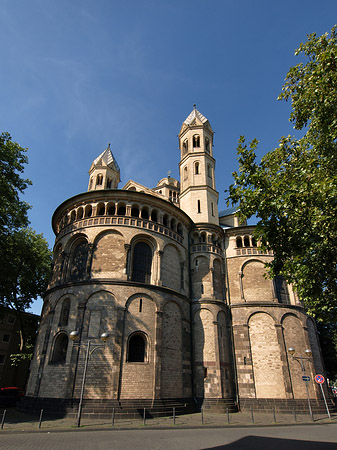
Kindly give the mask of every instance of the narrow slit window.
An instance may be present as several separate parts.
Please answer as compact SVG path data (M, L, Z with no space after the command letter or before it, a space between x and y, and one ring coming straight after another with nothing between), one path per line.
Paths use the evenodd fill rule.
M199 199L197 202L197 212L200 213L201 213L201 204Z

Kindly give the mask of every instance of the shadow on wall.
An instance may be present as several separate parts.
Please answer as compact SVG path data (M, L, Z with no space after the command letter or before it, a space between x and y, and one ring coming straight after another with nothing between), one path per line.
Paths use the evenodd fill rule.
M264 449L283 450L287 448L289 449L306 450L333 450L337 448L335 443L322 442L314 441L308 441L288 439L271 438L267 437L252 436L248 436L231 443L215 447L209 447L203 450L243 450Z

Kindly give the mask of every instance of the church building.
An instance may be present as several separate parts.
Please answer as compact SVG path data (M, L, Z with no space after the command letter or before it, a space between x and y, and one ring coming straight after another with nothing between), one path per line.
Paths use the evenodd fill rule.
M218 194L215 181L215 160L213 152L213 132L210 122L195 107L182 124L179 134L180 161L179 165L180 181L169 176L159 181L156 187L150 189L130 179L120 190L120 169L109 145L92 163L89 172L88 190L64 201L56 210L52 219L55 240L52 278L45 296L41 323L25 398L26 407L52 407L70 411L79 401L85 364L85 351L88 341L94 350L89 358L84 393L84 409L96 404L96 412L111 413L112 408L128 409L144 407L162 410L176 404L196 411L202 405L215 411L235 410L247 408L307 409L307 388L313 407L320 405L321 395L319 387L314 381L315 374L324 372L315 323L305 312L294 291L280 276L273 280L265 277L265 263L272 261L273 254L262 250L253 235L254 227L239 223L233 208L218 212ZM311 377L308 383L302 381L303 372L297 356L304 357L305 376ZM109 335L104 346L100 345L103 332ZM288 353L289 348L295 349L295 356Z

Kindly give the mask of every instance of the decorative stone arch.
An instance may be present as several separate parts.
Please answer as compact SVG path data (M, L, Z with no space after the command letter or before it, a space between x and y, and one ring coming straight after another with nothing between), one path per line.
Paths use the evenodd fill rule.
M114 202L108 202L106 208L106 212L107 210L106 214L110 216L115 215L116 213L116 206Z
M265 262L256 258L251 258L243 263L239 272L239 281L241 293L241 298L246 302L275 302L275 297L273 281L263 276L266 272L265 267Z
M123 270L126 264L126 260L127 256L125 250L125 238L121 232L117 230L110 229L101 232L95 236L91 264L91 276L95 278L109 278L114 279L123 277Z
M163 286L168 287L175 290L179 292L182 287L183 282L184 278L184 263L180 249L173 243L169 243L164 246L160 260L161 265L160 268L160 279Z
M255 311L248 319L248 326L250 343L254 378L256 398L278 398L282 399L286 398L286 382L284 377L281 347L276 327L276 322L272 315L264 311Z
M280 324L278 320L275 316L275 315L270 312L271 311L263 310L256 310L258 311L254 311L247 316L247 318L246 322L249 327L249 322L253 317L254 315L259 314L265 314L271 317L272 320L274 321L275 325L279 325Z
M76 218L77 220L81 220L84 216L84 210L82 206L81 206L77 209Z
M85 301L84 306L83 332L86 337L91 338L97 338L104 332L110 331L114 332L117 324L117 308L116 297L114 293L106 289L100 289L90 294Z
M160 311L161 304L159 300L155 297L153 297L141 291L139 292L134 294L130 296L127 300L125 304L125 310L127 311L129 308L132 302L140 298L146 299L152 302L155 306L156 313Z
M142 218L146 220L149 220L149 207L145 205L141 207L141 214L140 212L141 218Z
M92 217L93 213L93 209L91 204L89 204L85 206L84 216L85 218L89 218Z

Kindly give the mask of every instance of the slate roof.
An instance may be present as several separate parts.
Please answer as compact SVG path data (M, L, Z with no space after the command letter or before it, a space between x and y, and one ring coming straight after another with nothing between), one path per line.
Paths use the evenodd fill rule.
M235 214L239 209L239 207L238 206L235 206L231 207L221 211L219 211L219 217L224 217Z
M121 170L120 169L116 160L110 149L110 143L107 148L93 161L93 165L96 166L101 165L105 165L109 167L114 169L119 172Z

